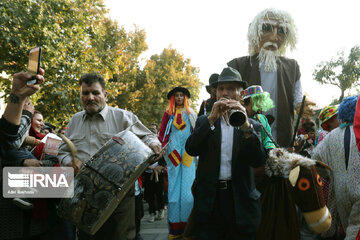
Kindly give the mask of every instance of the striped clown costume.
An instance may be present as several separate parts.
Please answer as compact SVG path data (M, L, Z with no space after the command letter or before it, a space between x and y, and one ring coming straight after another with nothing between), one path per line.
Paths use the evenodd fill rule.
M191 190L191 187L195 178L195 163L194 158L186 153L185 148L185 144L193 129L194 128L197 115L195 113L189 106L189 101L190 93L184 88L178 87L169 92L168 97L170 101L168 107L163 116L159 133L159 139L164 147L168 142L167 150L165 156L168 172L168 212L169 234L169 239L174 239L182 237L186 224L188 218L191 212L193 205L193 198ZM174 98L174 94L179 91L184 92L184 106L176 106Z

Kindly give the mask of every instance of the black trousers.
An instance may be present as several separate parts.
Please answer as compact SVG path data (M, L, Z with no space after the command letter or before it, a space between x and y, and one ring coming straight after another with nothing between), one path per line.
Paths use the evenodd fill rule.
M144 215L143 200L143 196L141 192L139 195L135 196L135 219L136 233L139 233L140 231L141 220Z
M232 189L230 185L228 189L217 189L216 197L214 206L212 214L208 222L202 223L198 223L196 226L196 239L203 240L231 240L235 239L240 240L254 240L256 236L256 232L250 233L245 233L241 231L239 226L236 223L234 202Z
M143 174L144 180L144 193L145 199L148 203L149 205L149 212L150 214L155 213L155 212L164 208L164 195L163 191L164 181L164 175L162 172L158 177L159 181L157 182L156 183L154 177L151 181L151 173L144 172L146 173Z

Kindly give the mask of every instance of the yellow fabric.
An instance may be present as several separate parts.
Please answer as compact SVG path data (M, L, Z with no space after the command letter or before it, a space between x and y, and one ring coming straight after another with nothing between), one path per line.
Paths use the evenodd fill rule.
M177 151L175 150L171 152L168 156L171 161L174 165L175 167L180 163L181 159L182 158L178 158L178 156L174 153L176 152L177 154Z
M182 239L183 235L183 234L178 235L168 234L168 239L171 240Z
M176 108L175 115L173 122L173 124L177 129L181 130L185 129L187 125L183 118L182 113L182 108ZM178 125L177 120L179 113L181 117L181 123L179 124Z
M185 151L182 158L182 162L185 166L190 167L193 161L194 157L189 155L186 151Z

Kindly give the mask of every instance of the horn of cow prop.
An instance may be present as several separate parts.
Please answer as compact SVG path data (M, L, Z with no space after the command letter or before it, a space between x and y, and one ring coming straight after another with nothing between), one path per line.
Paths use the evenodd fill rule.
M77 154L77 150L75 146L70 139L65 136L66 135L60 134L59 135L62 139L68 146L70 150L71 160L72 158L72 163L74 170L74 174L76 175L79 170L79 168L76 164Z

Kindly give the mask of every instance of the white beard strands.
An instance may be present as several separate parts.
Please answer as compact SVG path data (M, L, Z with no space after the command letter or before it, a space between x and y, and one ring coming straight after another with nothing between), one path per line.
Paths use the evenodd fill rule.
M265 72L276 72L277 70L277 64L276 62L277 58L280 54L278 49L274 51L270 50L266 50L264 47L271 45L273 44L271 42L269 45L267 41L261 49L259 53L258 58L259 62L264 64L264 68ZM259 63L259 67L260 69L260 65Z

